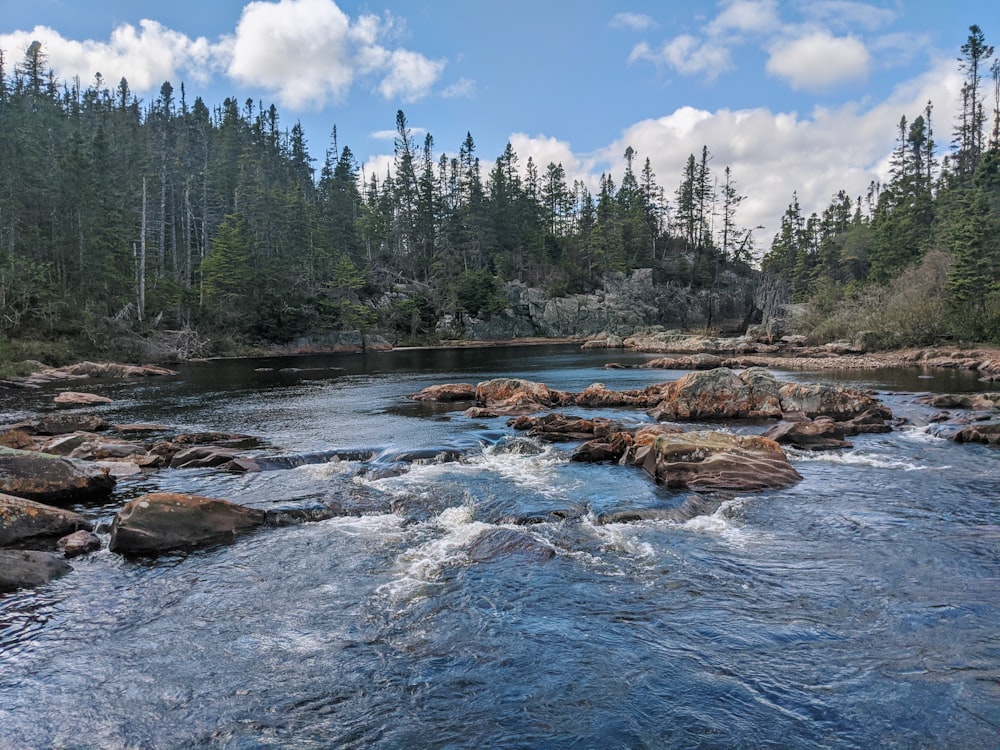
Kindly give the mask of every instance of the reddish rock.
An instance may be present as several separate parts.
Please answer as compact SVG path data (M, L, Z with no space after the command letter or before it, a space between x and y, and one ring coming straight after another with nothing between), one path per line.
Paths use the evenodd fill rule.
M112 399L107 397L101 396L96 394L70 391L63 391L56 395L54 399L54 403L57 407L64 408L69 408L83 406L90 406L113 403Z
M753 368L740 375L727 368L717 368L712 370L689 373L662 388L660 401L649 414L660 421L675 420L772 418L781 416L781 408L778 399L778 385L774 376L764 370Z
M171 468L207 468L221 466L237 458L237 453L231 450L207 446L194 446L178 452L172 457L169 464Z
M1000 424L991 423L989 424L977 424L964 427L955 432L952 438L955 442L962 443L976 443L992 445L1000 445Z
M35 450L36 446L30 434L22 429L16 428L6 430L0 433L0 446L8 448L23 450Z
M553 442L586 440L598 436L605 436L620 429L620 425L606 418L587 419L555 413L538 416L519 416L508 421L508 426L520 431L527 431L530 436Z
M468 383L458 383L456 384L446 384L430 386L411 396L413 400L420 401L443 402L473 401L476 397L476 387Z
M852 389L812 384L785 383L780 386L778 393L782 412L801 412L810 417L827 416L837 420L848 420L871 410L875 410L887 417L891 417L891 412L869 393Z
M718 490L749 491L784 488L800 480L801 476L789 463L784 452L775 441L759 436L743 436L719 432L698 431L678 434L659 435L654 441L641 466L658 481L672 488L688 487L698 490Z
M122 553L147 554L202 545L208 543L230 541L239 534L262 525L266 519L265 511L244 507L225 500L191 495L167 493L153 493L136 498L125 505L116 515L112 525L110 551Z
M5 494L0 494L0 546L6 546L35 537L52 537L67 534L78 530L90 528L90 524L79 514L26 499Z
M783 421L764 433L764 437L770 438L781 444L789 444L804 450L832 450L852 447L850 443L844 440L845 432L838 426L839 424L828 418L822 418L814 421L807 418L799 421Z
M96 535L89 531L81 530L63 537L57 541L57 549L62 552L68 558L76 557L86 553L99 550L101 546L101 541Z
M30 421L23 429L38 435L60 435L78 432L96 432L108 429L110 425L107 421L100 417L94 415L78 414L55 414Z

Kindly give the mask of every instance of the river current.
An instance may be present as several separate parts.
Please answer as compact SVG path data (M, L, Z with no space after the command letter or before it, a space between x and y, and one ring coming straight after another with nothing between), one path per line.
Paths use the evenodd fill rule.
M204 494L266 509L307 498L345 498L374 512L254 532L228 545L134 561L103 550L73 561L74 572L43 587L0 597L0 748L996 748L1000 747L1000 451L936 438L926 428L932 410L914 403L917 392L985 390L973 377L954 372L777 373L781 378L871 388L907 424L889 434L856 436L847 451L789 454L804 480L784 491L720 495L690 520L598 524L603 511L681 505L692 495L658 487L639 469L569 462L571 443L510 450L506 419L478 419L406 398L427 385L516 375L575 392L597 381L619 390L675 379L679 371L603 368L606 362L640 362L650 356L537 346L186 364L178 378L94 387L116 400L99 411L112 422L159 422L194 430L223 430L261 436L269 456L358 449L384 457L426 448L458 451L461 461L415 464L406 472L359 471L359 461L337 460L245 475L178 469L121 481L108 505L74 507L101 525L130 497L157 490ZM469 555L470 543L495 528L516 528L555 553L549 560L527 554ZM2 422L52 400L44 393L4 395ZM647 422L643 413L574 409L571 413ZM711 428L761 433L767 424L727 423ZM540 522L516 526L510 519L528 515Z

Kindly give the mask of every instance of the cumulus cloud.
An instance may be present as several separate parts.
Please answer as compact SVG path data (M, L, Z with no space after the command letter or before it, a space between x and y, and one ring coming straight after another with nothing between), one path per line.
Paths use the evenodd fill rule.
M58 77L64 80L80 79L85 85L99 72L105 81L113 86L124 76L132 89L141 91L157 88L165 81L185 76L202 83L220 66L217 47L203 37L192 39L181 33L168 29L156 21L142 20L138 29L130 24L122 24L113 31L108 41L83 40L79 41L66 39L58 32L46 26L37 26L30 31L16 31L0 36L0 48L5 51L8 62L19 63L19 56L33 40L39 41L51 67Z
M124 75L134 91L153 91L165 81L188 78L202 84L222 72L238 84L270 92L283 105L298 109L319 108L331 102L342 102L361 78L386 99L413 102L428 95L443 72L446 63L390 44L399 34L399 23L391 16L362 15L352 20L331 0L257 0L246 5L234 32L211 41L203 37L194 39L151 20L141 20L138 27L124 23L113 30L108 40L69 40L51 28L39 26L30 31L19 31L0 35L0 48L14 61L33 39L41 42L53 71L63 80L91 81L98 71L112 86Z
M704 42L693 36L684 34L667 41L658 51L643 42L633 48L629 61L644 60L659 64L664 64L685 75L701 75L708 80L712 80L732 67L728 49L710 40Z
M871 58L865 44L854 36L836 37L825 31L817 31L794 39L780 42L772 46L766 68L769 73L786 81L794 89L814 92L828 89L840 84L863 79L868 75Z
M718 16L709 23L707 28L710 34L718 34L732 31L745 32L768 32L776 30L780 25L777 10L777 0L733 0L722 10Z
M898 120L903 114L910 120L922 113L927 102L934 101L933 123L941 143L953 122L961 79L951 59L941 58L922 76L898 87L887 100L867 109L854 102L830 109L820 108L806 116L762 108L710 111L685 106L663 117L636 122L599 153L578 160L582 168L594 163L620 176L625 166L622 156L627 145L636 149L640 163L648 156L658 180L672 200L688 154L699 154L705 144L713 155L712 169L718 174L729 165L740 192L748 197L740 206L738 220L745 227L765 226L756 235L758 247L765 250L777 229L778 221L796 190L803 212L823 211L837 191L844 189L853 199L865 193L871 180L887 180L888 156L893 149ZM539 136L532 142L545 143Z
M376 88L384 98L413 102L427 95L445 67L445 61L432 60L417 52L404 49L388 49L379 43L393 28L392 18L383 20L371 15L362 16L354 22L331 0L279 0L273 3L259 0L245 6L235 34L228 74L242 85L263 87L273 92L281 102L292 107L320 107L331 101L343 101L359 73L379 78Z
M643 14L631 12L621 12L614 15L609 23L612 28L636 31L642 31L656 26L655 20L650 16Z

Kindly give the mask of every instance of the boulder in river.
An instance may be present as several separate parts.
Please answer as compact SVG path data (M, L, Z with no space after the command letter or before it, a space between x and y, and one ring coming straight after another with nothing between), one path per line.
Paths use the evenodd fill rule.
M788 461L784 452L775 441L761 436L741 435L711 431L696 431L683 433L659 435L653 442L642 463L642 468L658 481L671 488L687 487L698 490L718 490L749 491L784 488L795 483L802 478Z
M490 562L507 557L514 556L538 562L543 562L555 556L556 552L552 546L530 534L521 530L499 527L484 531L471 542L465 550L471 562Z
M89 552L99 550L101 546L100 538L93 533L89 531L81 529L58 540L56 547L68 558L73 558Z
M716 368L711 370L691 372L662 388L660 400L649 414L660 421L678 420L772 418L781 416L781 407L778 396L779 390L777 381L772 374L759 368L752 368L740 374L726 368Z
M242 506L225 500L192 495L165 493L151 493L131 500L116 514L111 530L110 551L128 554L154 554L170 550L188 548L210 543L230 541L240 533L259 527L267 521L265 511Z
M90 523L77 513L7 494L0 494L0 546L6 546L36 537L51 537L65 535L75 531L90 528Z
M0 593L10 592L22 588L38 586L48 582L71 571L71 567L62 556L53 553L33 550L0 550Z
M801 412L809 417L826 416L838 420L849 420L868 411L874 410L886 417L891 417L891 412L878 401L872 394L854 389L815 384L783 383L778 390L781 408L783 413Z
M41 453L0 448L0 492L6 493L40 502L55 504L67 504L73 502L101 499L109 495L115 485L115 480L106 469L86 462Z
M476 387L469 383L453 383L430 386L411 396L412 400L421 401L442 402L473 401L476 396Z

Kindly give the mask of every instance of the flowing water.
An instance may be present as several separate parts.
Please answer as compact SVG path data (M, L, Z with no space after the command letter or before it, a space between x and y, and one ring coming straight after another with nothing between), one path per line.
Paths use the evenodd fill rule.
M349 499L370 513L259 531L227 545L147 560L128 560L104 550L73 561L74 572L44 587L0 598L0 748L1000 748L1000 453L994 448L949 443L925 429L930 410L913 403L915 392L984 389L961 373L784 373L781 378L868 386L911 424L889 434L859 436L845 452L790 455L803 480L785 491L716 495L690 520L597 524L602 511L683 505L692 495L657 487L639 470L568 462L571 444L535 445L510 441L505 419L478 419L406 398L427 385L517 375L575 392L596 381L618 390L674 379L678 372L602 368L607 361L642 361L646 356L542 346L190 364L178 379L103 386L116 402L100 410L111 422L161 422L193 430L226 430L263 436L270 455L360 449L375 462L336 460L258 474L230 475L211 470L166 470L139 480L122 480L107 506L76 508L101 524L128 498L157 489L205 494L267 509L303 498ZM528 535L526 548L495 555L474 555L472 542L499 526ZM405 472L372 470L406 451L459 451L460 461L417 463ZM52 397L44 393L0 403L8 420ZM573 413L646 421L645 414L573 409ZM723 429L759 433L766 424L728 424Z

